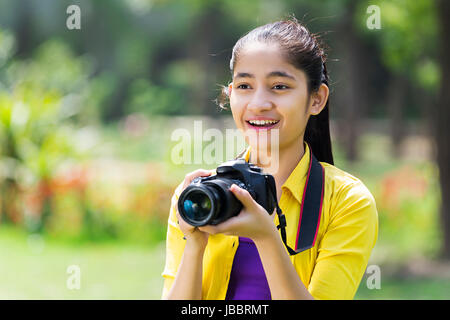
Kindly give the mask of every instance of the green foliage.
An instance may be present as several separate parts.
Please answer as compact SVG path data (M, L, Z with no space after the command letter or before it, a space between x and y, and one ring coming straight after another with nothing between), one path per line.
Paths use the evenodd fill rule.
M403 74L426 89L434 91L438 84L440 75L439 74L436 48L438 48L437 39L437 27L436 7L434 1L424 0L409 1L405 0L398 0L386 1L381 0L377 1L365 1L359 2L358 11L359 14L355 16L356 23L364 36L368 38L375 38L378 43L377 47L379 48L383 62L392 72ZM369 15L365 12L368 5L377 5L380 9L381 30L369 30L366 26L366 20Z
M36 51L35 58L31 60L13 60L5 62L3 67L4 75L4 85L0 90L0 162L7 166L6 171L8 175L2 184L3 191L10 197L2 201L2 218L11 219L16 222L23 221L32 230L42 230L51 214L49 199L52 195L51 183L61 165L69 161L80 161L90 153L78 141L79 133L74 126L73 118L80 113L84 99L84 89L88 84L89 63L82 57L75 57L66 45L55 39L41 45ZM21 192L12 192L11 190L24 190L35 187L41 193L39 201L42 209L30 215L24 208ZM16 207L21 203L22 209Z
M183 100L178 91L170 88L151 84L147 79L137 79L131 84L129 92L129 98L127 104L127 113L136 113L138 112L150 115L157 114L173 115L183 113Z
M112 190L106 186L98 186L96 181L90 179L89 160L96 154L100 156L98 128L85 126L96 123L98 106L113 91L116 84L114 76L106 72L92 78L91 73L94 62L86 56L75 56L70 48L62 41L53 39L39 46L31 59L4 61L0 75L4 78L4 86L0 88L0 136L1 144L0 163L7 174L1 182L3 194L1 218L25 227L29 232L39 232L59 239L78 242L93 241L111 241L116 240L151 243L163 240L165 235L164 219L157 218L159 213L167 211L166 204L170 201L149 186L129 186L122 184ZM145 110L148 114L177 112L174 106L182 105L176 100L178 95L169 89L151 85L146 79L138 79L132 87L129 106L130 111ZM101 202L114 192L122 202ZM14 43L13 37L4 31L1 39L7 43ZM127 128L131 135L136 133L132 122ZM128 187L135 190L136 194L123 191ZM3 57L12 57L10 53L4 51ZM169 190L163 188L164 194L170 194ZM114 145L118 151L121 145ZM159 182L161 188L165 183ZM106 194L98 191L106 190ZM144 190L139 193L137 188Z

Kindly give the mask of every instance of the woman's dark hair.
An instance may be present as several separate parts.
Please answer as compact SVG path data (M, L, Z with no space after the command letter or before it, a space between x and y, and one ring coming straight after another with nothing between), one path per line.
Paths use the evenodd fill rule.
M311 33L299 22L292 15L291 19L279 21L261 26L252 30L239 39L233 48L230 63L230 69L232 74L237 61L242 50L246 44L254 42L260 42L270 44L276 43L282 48L287 60L298 69L304 71L308 80L308 93L310 94L317 91L323 82L328 86L329 79L326 66L326 56L317 36ZM310 146L315 157L320 161L334 164L332 152L329 124L329 98L324 108L318 115L311 115L308 121L304 135L304 139ZM221 96L216 100L220 107L224 108L226 101L228 101L228 88L223 86Z

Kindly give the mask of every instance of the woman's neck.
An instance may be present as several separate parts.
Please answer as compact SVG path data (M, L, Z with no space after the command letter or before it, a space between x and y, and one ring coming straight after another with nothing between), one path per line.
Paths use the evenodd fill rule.
M295 168L305 153L303 139L299 139L299 142L290 145L284 148L279 149L278 155L266 154L268 153L264 150L262 154L267 156L266 157L259 155L257 150L251 150L250 155L250 162L255 164L263 168L264 172L272 175L275 179L279 195L281 195L281 187ZM270 162L267 166L267 161L261 161L258 159L263 159L265 158L270 159ZM278 161L278 163L274 162Z

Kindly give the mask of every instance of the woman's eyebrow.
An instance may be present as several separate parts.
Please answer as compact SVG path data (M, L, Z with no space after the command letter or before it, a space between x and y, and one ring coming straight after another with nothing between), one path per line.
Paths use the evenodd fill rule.
M294 80L296 80L297 79L293 76L283 71L271 71L267 76L268 78L273 77L283 77L288 78ZM254 78L256 77L252 74L244 72L240 72L236 74L235 78Z
M239 74L238 72L234 78L254 78L254 75L249 73L241 72L239 72Z
M292 79L292 80L296 80L295 77L283 71L272 71L266 76L269 77L284 77Z

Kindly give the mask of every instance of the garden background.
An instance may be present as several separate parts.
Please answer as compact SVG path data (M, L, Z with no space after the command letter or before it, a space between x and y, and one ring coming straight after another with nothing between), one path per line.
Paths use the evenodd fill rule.
M218 164L182 165L174 164L172 152L177 144L172 135L176 129L185 128L197 140L195 152L202 152L212 142L194 134L194 121L202 119L203 129L214 128L223 132L234 127L230 112L221 110L214 102L222 86L230 82L229 61L233 44L249 29L293 14L327 45L329 71L331 79L331 127L336 166L361 179L376 198L380 224L378 241L368 265L380 266L381 288L370 289L370 271L364 275L355 299L450 299L450 131L448 125L450 121L450 4L446 1L420 0L361 1L351 0L308 1L304 0L259 1L213 0L89 0L0 0L0 299L160 299L163 281L164 245L170 201L175 187L187 173L200 167L215 168ZM72 4L80 9L80 29L71 29L67 26L73 11L65 11ZM68 283L73 265L80 267L80 289L71 289Z

